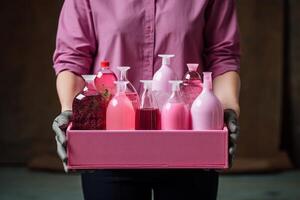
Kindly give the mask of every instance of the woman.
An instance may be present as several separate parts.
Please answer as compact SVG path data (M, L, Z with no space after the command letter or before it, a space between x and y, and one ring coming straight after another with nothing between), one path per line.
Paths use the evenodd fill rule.
M56 48L54 55L54 66L57 76L57 90L61 105L61 114L54 120L53 128L56 133L57 147L60 158L65 162L67 158L65 148L65 130L72 114L72 102L75 95L82 89L84 82L79 75L97 72L100 61L105 59L111 61L113 67L120 65L128 65L132 67L128 76L131 82L139 89L139 80L151 78L162 62L156 56L161 53L169 53L177 55L172 62L172 66L179 77L183 76L185 69L185 63L200 63L200 71L213 71L213 89L225 108L224 118L230 133L230 144L229 151L232 160L235 150L235 145L239 129L237 122L239 113L239 90L240 86L239 69L239 37L236 13L234 0L191 0L187 1L159 0L65 0L61 13L59 21ZM216 199L218 183L218 173L213 171L191 170L100 170L94 173L82 173L82 185L85 199L104 199L108 200L121 199L150 199L153 190L155 200L168 199Z

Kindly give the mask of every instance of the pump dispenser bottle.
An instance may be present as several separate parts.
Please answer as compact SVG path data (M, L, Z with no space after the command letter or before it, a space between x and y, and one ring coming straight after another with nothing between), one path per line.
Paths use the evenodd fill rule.
M177 80L178 78L176 74L170 65L170 59L175 56L173 55L163 54L157 55L162 58L162 64L159 70L154 74L153 79L153 90L159 106L160 110L168 98L171 92L171 86L168 81L171 80Z
M179 81L174 80L169 82L172 86L172 93L163 107L162 110L161 116L162 130L185 130L189 128L189 111L181 96L180 89L180 85L183 81Z
M127 78L127 71L131 68L128 66L120 66L116 68L120 71L119 81L126 81L128 82L125 93L126 93L126 95L132 103L134 107L135 110L139 108L140 101L139 96L136 90L132 84Z
M139 109L138 110L137 115L139 119L140 120L136 120L139 122L138 130L159 130L161 122L160 121L160 112L158 108L156 100L152 92L152 80L141 80L140 82L144 84L144 89L141 98L141 104Z
M135 110L132 103L129 99L126 94L126 90L128 82L129 81L116 81L115 83L117 86L117 91L115 95L111 100L107 108L106 117L106 129L109 130L134 130L135 128Z
M214 94L212 90L212 81L211 72L204 72L203 75L204 75L203 80L203 89L201 93L196 99L193 103L191 109L192 120L192 124L193 130L220 130L222 129L224 125L223 116L223 110L222 105L218 99Z

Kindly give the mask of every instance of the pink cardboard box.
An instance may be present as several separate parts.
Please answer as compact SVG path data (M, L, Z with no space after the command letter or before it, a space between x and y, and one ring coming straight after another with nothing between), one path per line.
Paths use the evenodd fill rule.
M88 130L72 130L70 125L67 131L67 139L68 165L69 169L135 169L158 168L189 168L222 169L228 168L228 134L227 129L212 131L195 131L189 130L167 131L160 130L158 131L143 130L127 131Z

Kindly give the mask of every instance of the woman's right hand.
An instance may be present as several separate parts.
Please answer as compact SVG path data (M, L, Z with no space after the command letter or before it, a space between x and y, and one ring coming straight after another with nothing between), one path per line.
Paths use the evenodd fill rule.
M54 119L52 127L56 135L55 137L57 145L57 151L58 155L62 161L65 172L68 172L67 163L67 158L68 160L66 146L67 146L66 131L69 124L71 120L72 116L72 111L70 110L66 110L61 113Z

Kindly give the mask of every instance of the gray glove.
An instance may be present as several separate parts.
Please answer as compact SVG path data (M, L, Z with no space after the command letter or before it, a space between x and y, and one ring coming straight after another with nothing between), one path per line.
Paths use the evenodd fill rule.
M229 134L229 166L231 169L235 157L237 142L238 137L240 133L240 129L237 115L235 111L231 109L226 109L224 112L224 121L227 126Z
M53 129L56 134L55 139L56 139L57 147L57 151L58 155L63 162L63 165L65 172L68 172L67 165L67 160L66 141L67 143L66 136L66 130L71 120L72 116L72 111L68 110L63 112L55 118L55 119L52 126Z

